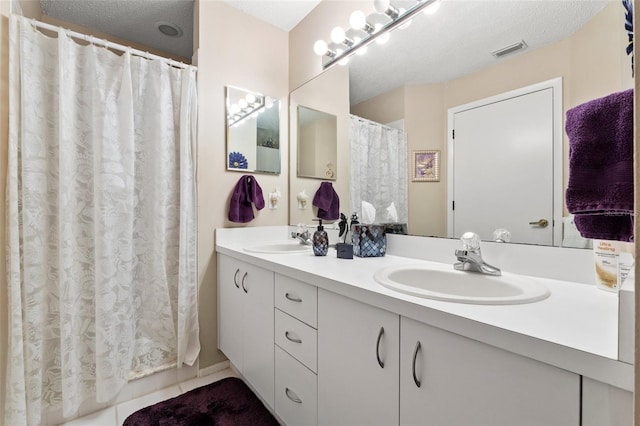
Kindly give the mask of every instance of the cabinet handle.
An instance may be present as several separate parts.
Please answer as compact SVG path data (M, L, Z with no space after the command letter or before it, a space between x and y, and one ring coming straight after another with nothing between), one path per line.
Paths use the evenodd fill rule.
M298 338L294 338L290 337L290 335L289 331L286 331L285 333L285 337L290 341L296 343L302 343L302 340Z
M289 293L288 292L285 294L285 298L291 301L296 302L302 302L303 300L299 298L291 297Z
M297 403L301 404L303 401L292 391L287 387L285 387L285 393L288 398L295 403Z
M412 365L412 372L413 378L415 385L419 388L421 387L421 383L416 374L416 361L418 353L421 347L421 345L420 341L417 341L414 351Z
M242 287L245 293L249 293L248 292L245 286L245 280L248 274L248 272L245 272L243 276L242 281L241 280Z
M376 346L376 353L377 361L380 367L384 369L384 363L381 359L379 350L380 342L384 333L384 327L381 327L378 334Z
M240 271L239 267L235 272L233 280L236 287L239 288L240 288L239 284L237 282L237 278L238 274Z

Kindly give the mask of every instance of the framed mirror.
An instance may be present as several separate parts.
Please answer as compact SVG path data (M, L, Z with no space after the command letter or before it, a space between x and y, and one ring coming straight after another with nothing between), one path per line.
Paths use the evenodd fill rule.
M226 85L226 125L227 170L258 173L279 174L281 169L279 100L259 93Z
M335 181L337 177L336 163L337 157L337 119L335 115L299 105L297 109L297 176Z

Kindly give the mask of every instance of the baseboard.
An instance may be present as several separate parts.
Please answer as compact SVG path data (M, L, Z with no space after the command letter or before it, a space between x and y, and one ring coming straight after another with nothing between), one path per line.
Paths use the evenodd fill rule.
M230 363L229 360L227 360L210 366L199 370L197 376L200 377L206 376L221 371L230 367Z

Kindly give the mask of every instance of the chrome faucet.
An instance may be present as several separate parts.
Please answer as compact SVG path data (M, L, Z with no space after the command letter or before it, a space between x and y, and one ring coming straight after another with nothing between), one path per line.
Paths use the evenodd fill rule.
M480 247L480 239L478 235L472 232L467 232L462 235L461 240L463 248L455 251L458 262L454 264L454 269L462 271L476 272L490 275L499 276L501 275L501 270L485 262L482 258Z
M291 235L292 238L295 239L297 238L299 240L300 244L307 245L311 245L312 243L311 235L309 231L306 227L299 226L298 228L298 232L292 232Z

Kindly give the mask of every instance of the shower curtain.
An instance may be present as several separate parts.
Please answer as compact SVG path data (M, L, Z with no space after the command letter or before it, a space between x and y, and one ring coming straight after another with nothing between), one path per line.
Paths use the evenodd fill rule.
M177 69L164 61L143 59L126 51L122 56L96 45L80 46L61 28L55 38L43 35L25 17L10 17L10 112L6 226L10 340L7 372L5 424L40 424L42 412L50 407L61 407L66 418L75 414L84 399L93 398L102 403L113 399L131 378L174 365L193 364L199 352L197 306L194 152L196 116L195 68Z
M407 225L408 215L407 140L406 132L352 115L350 120L351 176L350 190L352 210L362 219L361 205L363 200L369 203L376 209L375 223L382 223L396 222ZM396 220L390 220L388 209L392 202L398 215Z

